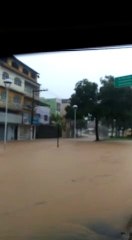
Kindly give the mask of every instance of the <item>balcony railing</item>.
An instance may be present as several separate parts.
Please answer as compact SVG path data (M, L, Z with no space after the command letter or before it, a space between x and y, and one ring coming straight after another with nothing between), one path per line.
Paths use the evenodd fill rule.
M12 113L8 113L7 115L8 123L18 124L22 124L22 114L20 115L19 113L19 115ZM5 112L0 112L0 123L4 123L5 121Z
M23 109L23 105L20 103L14 103L13 101L9 101L8 104L8 109L17 110L22 110ZM0 107L6 108L5 107L5 103L6 104L4 100L2 100L4 101L0 100Z
M24 104L23 107L24 109L31 110L32 109L32 105L30 104Z
M24 91L24 94L29 97L32 98L33 98L33 93L32 92L28 92ZM38 94L34 94L34 99L38 100L39 99L39 95Z

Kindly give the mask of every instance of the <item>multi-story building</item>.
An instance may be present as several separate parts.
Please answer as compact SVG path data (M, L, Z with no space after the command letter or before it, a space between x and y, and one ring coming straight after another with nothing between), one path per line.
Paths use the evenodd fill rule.
M32 106L33 94L33 90L37 90L38 92L34 92L34 97L35 101L39 103L39 92L40 85L37 81L39 74L34 70L29 67L15 57L11 57L5 58L0 59L0 140L2 140L4 135L5 108L6 92L5 90L4 79L9 78L12 80L12 83L9 90L8 113L8 119L7 138L8 140L17 139L30 139L31 133L31 118Z

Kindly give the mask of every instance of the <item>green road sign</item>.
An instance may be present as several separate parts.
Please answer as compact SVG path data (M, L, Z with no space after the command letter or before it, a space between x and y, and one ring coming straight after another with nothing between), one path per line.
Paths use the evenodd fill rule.
M123 87L127 87L132 86L132 75L130 75L126 76L116 77L114 82L114 86L118 88Z

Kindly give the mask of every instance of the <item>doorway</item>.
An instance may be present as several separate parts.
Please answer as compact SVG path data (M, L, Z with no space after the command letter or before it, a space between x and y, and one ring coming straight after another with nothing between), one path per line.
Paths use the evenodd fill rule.
M14 139L17 140L18 128L18 126L15 126L15 128Z

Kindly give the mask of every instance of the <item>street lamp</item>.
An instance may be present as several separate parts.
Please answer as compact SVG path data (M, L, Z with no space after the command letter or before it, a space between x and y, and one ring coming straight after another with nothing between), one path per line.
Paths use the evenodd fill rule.
M77 105L73 105L74 113L74 138L76 138L76 113L78 106Z
M6 91L6 99L5 114L5 121L4 136L4 143L6 146L7 138L7 120L8 106L8 92L10 87L12 83L12 80L10 79L4 79L4 83Z

